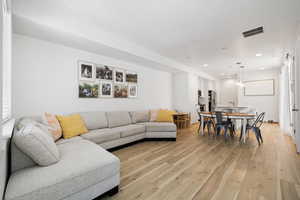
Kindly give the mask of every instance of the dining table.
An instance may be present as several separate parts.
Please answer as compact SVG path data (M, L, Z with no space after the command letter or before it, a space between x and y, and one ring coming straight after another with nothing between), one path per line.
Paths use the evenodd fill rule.
M242 137L242 142L245 143L246 143L246 130L247 122L256 118L256 116L255 114L245 113L233 113L228 112L224 113L223 114L223 118L235 120L241 120L242 132L241 131ZM216 116L214 112L200 112L199 114L201 117L201 134L204 135L204 118L210 117L211 118L215 118Z

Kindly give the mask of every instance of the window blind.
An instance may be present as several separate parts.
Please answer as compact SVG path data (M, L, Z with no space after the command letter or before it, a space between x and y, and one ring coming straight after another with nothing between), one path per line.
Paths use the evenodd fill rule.
M12 34L11 15L10 4L9 6L9 1L5 0L6 1L2 1L2 11L3 15L2 20L2 44L2 78L1 76L2 82L2 114L2 122L7 121L10 117L11 119L11 44L12 38L11 40Z

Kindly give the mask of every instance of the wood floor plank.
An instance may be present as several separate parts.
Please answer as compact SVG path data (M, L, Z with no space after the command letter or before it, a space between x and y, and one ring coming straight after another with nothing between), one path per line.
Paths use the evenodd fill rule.
M296 190L295 185L289 182L284 180L280 180L280 184L282 193L282 200L299 200L299 198Z
M266 200L298 200L300 192L300 157L295 152L295 147L290 137L282 134L278 125L268 124L264 124L262 131L264 143L259 147L253 133L250 134L246 144L240 144L237 138L233 141L225 143L222 137L215 138L199 135L197 131L198 126L192 126L191 128L180 130L176 142L166 142L162 141L148 142L141 143L112 152L121 159L121 178L120 193L111 197L104 197L101 199L114 200L189 200L195 199L208 200L255 200L259 199Z

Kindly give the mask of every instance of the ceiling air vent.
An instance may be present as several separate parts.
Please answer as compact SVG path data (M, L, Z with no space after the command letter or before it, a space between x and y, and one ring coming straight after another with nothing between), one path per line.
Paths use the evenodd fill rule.
M256 35L264 32L263 27L259 27L245 32L243 32L243 36L246 37L248 37Z

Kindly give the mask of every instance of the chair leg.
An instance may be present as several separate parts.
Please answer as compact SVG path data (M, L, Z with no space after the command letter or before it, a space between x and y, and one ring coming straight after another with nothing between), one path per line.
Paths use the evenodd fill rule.
M229 127L230 131L231 138L234 138L234 132L233 125L232 125Z
M225 129L224 134L225 141L227 141L227 133L228 127L226 126L223 128Z
M208 132L209 137L210 135L210 124L207 124Z
M262 134L261 136L261 131L262 130L258 129L259 135L259 137L261 141L261 143L263 143Z
M216 135L219 136L220 135L221 127L220 126L216 126Z
M200 121L198 128L197 132L198 132L199 135L200 133L201 123Z
M253 128L253 130L255 133L255 135L259 145L260 145L260 141L259 132L258 133L259 130L257 128Z
M207 124L204 120L203 127L203 131L204 133L202 134L205 134L205 128Z
M243 140L242 139L243 131L243 126L241 126L241 129L239 141Z

